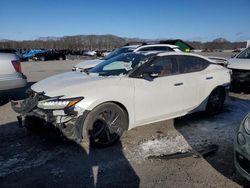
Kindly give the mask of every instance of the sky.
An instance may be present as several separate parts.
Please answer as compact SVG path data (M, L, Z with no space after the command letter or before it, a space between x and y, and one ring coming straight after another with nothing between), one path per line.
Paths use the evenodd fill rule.
M27 40L50 36L59 37L73 35L80 35L95 34L99 35L106 34L111 34L123 37L149 39L170 39L179 38L184 40L209 41L221 37L231 41L244 41L250 38L250 26L249 22L250 14L250 0L143 0L125 0L123 1L113 0L34 0L0 0L0 39L21 40Z

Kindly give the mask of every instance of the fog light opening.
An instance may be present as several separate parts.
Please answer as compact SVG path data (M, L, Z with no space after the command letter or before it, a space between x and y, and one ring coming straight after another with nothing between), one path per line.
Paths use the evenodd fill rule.
M244 145L246 142L244 135L242 133L238 133L237 137L237 141L239 145Z

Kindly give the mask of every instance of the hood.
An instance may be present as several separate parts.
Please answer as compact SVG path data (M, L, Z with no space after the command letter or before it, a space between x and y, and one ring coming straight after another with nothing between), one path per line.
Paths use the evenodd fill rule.
M233 59L229 59L228 68L231 69L235 69L246 70L250 70L250 59L246 59L232 58Z
M95 60L89 60L81 62L76 65L75 66L75 67L84 69L89 68L91 68L95 66L105 60L97 59L93 59Z
M64 95L67 97L76 97L81 96L81 92L83 92L87 90L93 89L97 87L103 87L105 81L110 81L119 78L118 76L103 77L96 75L88 75L84 73L76 72L67 72L65 73L64 73L49 77L45 79L38 82L31 86L31 89L36 92L44 92L45 95L51 97L59 96ZM114 84L113 81L112 84Z

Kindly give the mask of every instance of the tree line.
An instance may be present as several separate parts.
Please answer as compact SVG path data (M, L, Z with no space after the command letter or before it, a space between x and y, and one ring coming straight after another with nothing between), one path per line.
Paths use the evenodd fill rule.
M75 36L53 37L45 37L34 40L25 40L21 41L9 40L0 40L0 49L18 49L22 50L27 49L47 49L68 50L111 50L115 48L120 47L128 43L139 43L149 41L141 39L133 38L124 38L112 35L77 35ZM202 50L207 49L214 50L218 49L225 50L233 49L242 48L246 47L246 42L231 42L224 39L216 39L210 42L185 41L196 49L200 49Z

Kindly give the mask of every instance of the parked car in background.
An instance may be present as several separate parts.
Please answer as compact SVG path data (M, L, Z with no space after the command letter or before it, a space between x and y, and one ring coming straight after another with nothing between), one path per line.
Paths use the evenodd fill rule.
M22 53L22 59L23 61L27 61L31 59L37 54L47 52L47 50L35 49L30 49L32 50L27 50Z
M88 56L95 56L96 55L96 51L87 51L83 53L83 55Z
M103 57L109 54L110 52L111 51L103 50L97 50L96 52L96 56L99 57Z
M247 48L243 51L234 57L230 59L229 58L228 68L232 70L232 87L235 88L239 88L237 87L244 88L250 88L250 47L248 48Z
M26 86L27 82L26 77L22 72L21 69L21 65L19 57L14 53L4 53L0 52L0 94L2 94L10 90L15 89L21 88L25 86Z
M49 51L45 51L40 53L35 54L33 57L34 60L42 61L53 60L66 60L66 57L64 53L59 51L51 50L47 50Z
M238 173L249 181L250 181L250 146L249 148L250 142L250 112L249 114L245 116L245 117L241 123L237 132L237 135L234 141L234 161L236 169Z
M151 51L172 51L181 52L181 51L178 46L166 44L143 44L141 45L126 45L120 48L118 48L109 53L108 55L100 59L97 59L85 61L79 63L72 68L72 71L81 71L88 70L92 68L98 64L106 60L108 60L118 55L125 53L132 52Z
M20 60L22 57L22 55L19 50L15 49L0 49L0 53L9 53L16 54L19 58Z
M223 107L227 88L230 82L230 75L229 70L219 65L215 64L205 57L197 55L170 51L172 52L134 52L121 54L99 64L87 72L69 72L56 75L40 81L31 86L30 97L21 102L13 102L12 106L15 111L21 115L18 118L20 123L29 128L48 122L53 124L62 131L67 138L77 141L90 139L91 143L101 146L106 146L111 144L118 140L124 131L141 125L173 118L182 116L193 112L206 110L208 114L214 114L220 112Z

